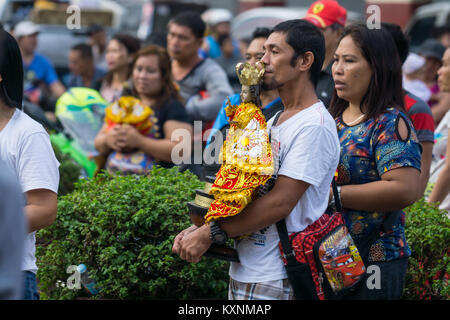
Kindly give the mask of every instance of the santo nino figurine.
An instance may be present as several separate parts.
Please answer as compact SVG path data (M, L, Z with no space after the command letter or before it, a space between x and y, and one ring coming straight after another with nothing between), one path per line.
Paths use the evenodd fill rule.
M227 115L230 119L230 128L219 157L222 163L221 167L209 192L215 199L211 204L205 218L206 223L215 220L232 216L242 211L254 198L259 185L264 185L273 173L273 162L271 148L267 130L267 124L260 108L261 103L259 97L261 80L265 70L263 63L259 62L254 66L247 63L239 63L235 68L242 86L241 95L241 103L237 106L229 103L225 110Z
M195 201L187 203L191 220L197 227L209 222L214 222L240 213L258 194L258 189L270 179L274 171L271 147L267 131L267 125L266 120L261 111L259 97L261 80L265 70L262 62L253 67L247 63L240 63L235 67L242 86L241 95L241 104L232 106L228 100L228 105L225 110L227 115L230 119L230 127L226 140L223 144L219 158L221 166L215 177L207 177L204 190L196 190ZM225 246L225 242L221 245L213 243L204 256L230 261L239 262L239 258L235 249Z

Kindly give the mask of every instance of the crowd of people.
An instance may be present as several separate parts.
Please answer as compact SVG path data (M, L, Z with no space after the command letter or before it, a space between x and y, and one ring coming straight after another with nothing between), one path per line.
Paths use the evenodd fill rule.
M319 0L312 4L305 17L280 23L272 29L262 26L256 29L246 45L236 42L230 34L231 15L224 11L209 17L193 12L184 12L172 18L167 27L166 47L155 44L144 44L132 35L118 33L108 40L104 29L96 24L89 29L89 42L77 44L70 49L68 65L69 73L60 79L48 59L36 52L39 28L30 21L21 22L9 33L0 29L0 222L0 243L14 243L10 246L0 245L0 298L39 299L36 277L35 232L52 224L56 217L59 167L45 129L21 110L24 98L41 106L50 120L55 121L54 101L72 86L97 89L107 102L113 104L123 97L132 97L153 110L156 121L155 128L144 135L133 125L109 126L106 122L93 142L100 156L104 157L104 170L126 174L145 174L155 165L174 166L172 155L177 144L187 145L193 159L195 151L190 146L206 137L205 152L230 126L225 109L228 102L235 106L241 102L239 82L235 70L236 63L243 60L254 66L258 60L266 65L260 95L262 112L268 123L269 131L278 131L280 164L274 189L247 206L242 214L221 221L220 230L229 238L251 235L234 242L241 261L230 263L229 299L295 299L294 294L278 251L279 239L275 223L286 218L288 233L302 231L318 219L334 201L330 187L335 175L346 225L358 246L368 245L369 253L366 263L381 269L381 289L371 290L364 285L352 294L348 299L399 299L402 293L410 250L405 237L405 214L402 210L425 195L429 202L438 202L441 209L450 211L450 161L448 156L450 120L450 31L444 28L422 44L417 53L410 52L408 39L397 24L383 23L381 29L370 29L364 24L347 24L347 11L334 0ZM209 223L199 228L193 226L180 232L174 240L173 251L188 262L198 262L213 242ZM388 212L399 212L392 227L373 243L365 243L369 234L383 223ZM212 166L193 165L191 161L179 170L189 169L202 178L217 173L219 163ZM202 122L202 136L195 136L194 127L197 120ZM179 128L189 133L189 139L172 135ZM431 193L426 193L427 185L432 187Z

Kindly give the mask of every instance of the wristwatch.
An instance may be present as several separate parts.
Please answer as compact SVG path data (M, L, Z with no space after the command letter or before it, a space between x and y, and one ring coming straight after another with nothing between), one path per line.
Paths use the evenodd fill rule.
M216 221L212 221L210 224L210 238L214 244L221 245L225 244L228 239L228 235L225 231L221 229L219 223Z

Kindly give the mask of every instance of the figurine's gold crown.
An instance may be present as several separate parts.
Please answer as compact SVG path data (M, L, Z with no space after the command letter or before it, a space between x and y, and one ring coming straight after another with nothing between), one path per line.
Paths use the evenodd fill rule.
M260 82L265 71L264 64L258 61L255 65L251 65L248 63L238 63L236 66L236 72L239 78L241 85L251 86L260 84ZM258 68L258 65L262 67Z

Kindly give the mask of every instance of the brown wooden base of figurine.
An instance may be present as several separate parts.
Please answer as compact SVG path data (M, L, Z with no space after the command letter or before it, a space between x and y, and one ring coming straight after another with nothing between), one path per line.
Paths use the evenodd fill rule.
M208 250L203 256L208 257L226 261L231 262L240 262L238 255L236 250L230 247L223 245L222 246L218 245L212 244L210 248Z
M229 247L225 245L217 245L213 244L203 256L231 262L239 262L239 258L237 252L234 248ZM196 204L192 202L187 203L189 210L189 214L191 221L195 226L200 227L205 223L204 217L208 210L208 208L203 207Z
M189 214L191 221L195 226L200 227L205 224L205 221L204 217L208 210L208 208L205 208L195 204L196 203L190 202L187 205L189 209Z

